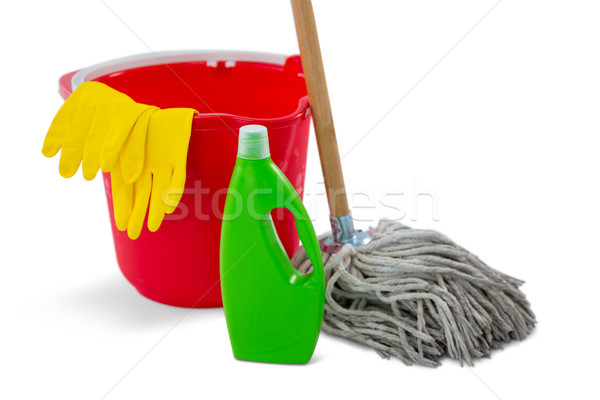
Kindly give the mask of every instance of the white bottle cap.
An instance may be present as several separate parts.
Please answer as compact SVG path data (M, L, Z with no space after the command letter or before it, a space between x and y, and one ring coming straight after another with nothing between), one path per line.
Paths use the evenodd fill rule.
M255 160L264 159L270 156L267 128L261 125L245 125L240 128L239 133L238 154L236 155L240 158L250 160Z

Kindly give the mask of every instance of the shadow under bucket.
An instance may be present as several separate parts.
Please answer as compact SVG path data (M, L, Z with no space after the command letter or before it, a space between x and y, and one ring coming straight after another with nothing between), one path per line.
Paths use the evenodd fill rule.
M135 101L164 108L177 107L195 108L201 113L194 117L187 161L187 177L184 194L176 212L166 216L158 232L150 233L145 225L139 238L133 241L115 227L109 174L103 174L118 264L125 277L141 294L153 300L174 306L203 308L222 306L219 272L219 248L222 214L227 190L236 159L238 129L243 125L258 124L268 127L272 159L284 173L302 198L304 185L310 116L307 93L299 56L287 56L264 53L228 52L167 52L135 56L103 63L64 75L60 80L59 92L65 99L79 83L91 80L102 82L132 97ZM280 239L289 256L298 246L299 242L293 217L288 213L272 216Z

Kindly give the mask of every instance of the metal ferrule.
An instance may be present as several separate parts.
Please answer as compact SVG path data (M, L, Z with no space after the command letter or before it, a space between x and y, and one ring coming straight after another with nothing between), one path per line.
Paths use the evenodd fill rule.
M330 253L334 253L340 249L344 244L350 244L354 247L359 247L368 244L372 239L371 235L366 232L359 230L355 230L351 214L340 217L336 217L330 216L330 220L332 231L332 235L322 239L320 243L322 251Z
M345 216L339 217L330 216L330 220L332 231L333 237L335 241L343 244L351 242L355 234L355 230L351 213Z

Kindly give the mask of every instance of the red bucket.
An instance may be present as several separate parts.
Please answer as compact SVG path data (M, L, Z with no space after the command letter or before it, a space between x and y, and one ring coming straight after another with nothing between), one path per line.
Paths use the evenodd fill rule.
M145 226L138 240L130 240L125 232L118 231L114 222L109 174L103 174L118 264L126 279L145 297L166 304L185 307L222 307L219 279L219 245L222 213L227 189L236 158L238 128L247 124L260 124L268 127L272 159L286 175L299 194L303 194L310 116L307 94L299 56L287 57L273 54L234 52L168 52L130 57L105 63L64 75L60 80L60 94L65 98L83 81L94 80L102 82L128 95L138 102L162 107L192 107L201 113L194 118L188 154L186 188L177 211L166 217L158 231L152 234ZM293 217L288 213L273 216L281 242L290 256L298 246L299 242Z

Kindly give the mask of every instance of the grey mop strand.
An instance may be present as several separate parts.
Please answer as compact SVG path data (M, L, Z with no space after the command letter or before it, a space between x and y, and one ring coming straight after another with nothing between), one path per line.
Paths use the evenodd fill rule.
M407 365L416 364L431 367L439 366L441 357L448 356L471 365L474 358L489 357L492 350L500 348L504 342L524 339L535 326L535 317L525 296L518 288L523 282L494 270L477 257L436 231L413 229L394 221L381 221L376 229L370 229L373 239L370 244L356 249L349 245L344 246L336 255L323 254L325 267L326 293L323 329L327 332L368 345L385 358L395 356ZM304 250L300 248L291 260L299 271L310 271L312 267Z

